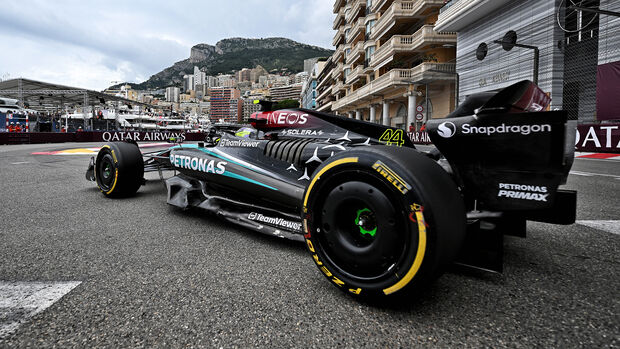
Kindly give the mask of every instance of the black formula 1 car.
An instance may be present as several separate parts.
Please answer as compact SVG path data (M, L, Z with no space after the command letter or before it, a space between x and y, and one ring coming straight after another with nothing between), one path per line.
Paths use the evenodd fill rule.
M175 170L175 175L165 180L168 204L182 208L199 207L234 223L267 234L304 241L314 263L335 286L348 293L361 296L379 297L419 290L436 278L451 262L501 272L503 234L525 236L526 219L564 225L574 223L576 211L576 192L558 189L566 180L574 158L574 125L569 125L565 111L543 111L551 99L532 82L523 81L494 94L478 94L470 97L446 118L427 121L427 130L435 148L427 153L417 150L403 130L304 109L270 110L271 102L261 101L262 111L251 115L251 128L216 124L201 143L175 145L166 150L142 154L136 144L128 142L108 143L91 160L86 177L95 182L106 197L132 196L144 182L145 171Z

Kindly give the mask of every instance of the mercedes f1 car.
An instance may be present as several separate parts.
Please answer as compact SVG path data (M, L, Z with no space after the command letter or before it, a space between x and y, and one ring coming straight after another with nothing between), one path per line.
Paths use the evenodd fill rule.
M426 152L417 149L402 129L303 109L271 110L271 102L261 101L262 111L252 114L250 127L213 126L202 142L175 145L165 150L142 154L135 143L119 142L106 144L91 161L85 177L96 182L105 197L133 196L144 182L144 172L174 170L175 175L165 180L168 204L184 209L195 207L211 212L233 223L264 233L305 242L311 258L324 276L338 288L353 295L375 297L403 294L422 289L453 262L498 272L502 267L502 239L505 234L525 236L527 220L569 225L575 221L576 192L558 189L566 180L574 158L574 125L569 125L565 111L546 111L550 98L532 82L523 81L494 94L483 93L471 96L446 118L429 120L426 128L435 148Z

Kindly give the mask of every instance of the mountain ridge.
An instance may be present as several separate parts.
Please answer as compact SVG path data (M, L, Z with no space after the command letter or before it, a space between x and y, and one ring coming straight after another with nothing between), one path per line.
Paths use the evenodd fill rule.
M268 71L285 68L291 72L299 72L303 70L303 60L316 57L329 57L334 51L316 46L300 43L290 39L281 37L259 38L248 38L235 37L220 40L214 45L200 43L191 47L189 57L174 64L153 75L147 80L139 84L127 83L137 90L157 89L172 86L181 86L183 81L183 75L192 74L194 66L198 67L208 75L213 75L229 73L245 68L253 68L260 65ZM116 85L109 88L113 88L120 85Z

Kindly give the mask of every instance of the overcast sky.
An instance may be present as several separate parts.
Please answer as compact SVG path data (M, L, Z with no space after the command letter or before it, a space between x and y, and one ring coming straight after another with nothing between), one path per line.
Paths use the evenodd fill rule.
M0 8L0 80L20 77L97 90L102 90L117 81L141 82L175 62L188 58L192 46L199 43L213 44L222 39L232 37L285 37L304 43L332 49L333 0L238 0L152 1L34 0L1 0Z

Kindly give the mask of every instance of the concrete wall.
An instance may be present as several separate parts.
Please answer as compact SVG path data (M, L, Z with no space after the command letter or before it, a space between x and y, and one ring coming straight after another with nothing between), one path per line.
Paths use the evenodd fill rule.
M608 15L600 15L599 26L599 51L598 64L606 64L612 62L620 61L620 17L616 17ZM600 9L616 12L620 12L620 1L616 0L601 0Z
M555 23L555 13L557 0L524 0L522 1L513 1L486 17L479 20L458 33L457 48L457 71L460 76L460 102L473 93L499 89L525 79L533 80L533 50L515 47L510 51L503 50L500 44L492 42L500 39L511 29L517 33L518 43L539 47L540 54L539 84L544 91L552 93L552 108L562 106L563 55L557 44L563 37L563 32ZM483 41L489 46L488 54L484 60L480 61L476 59L476 49Z

